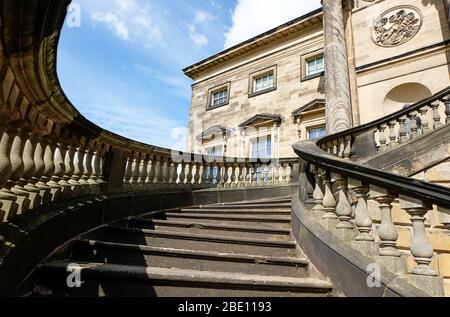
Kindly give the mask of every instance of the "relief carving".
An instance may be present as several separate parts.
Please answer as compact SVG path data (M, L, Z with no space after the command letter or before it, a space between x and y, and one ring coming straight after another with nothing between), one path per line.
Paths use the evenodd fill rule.
M413 38L420 30L423 22L423 17L420 11L416 8L412 6L400 6L391 9L385 12L379 17L375 21L371 31L371 36L374 43L383 47L392 47L401 45Z

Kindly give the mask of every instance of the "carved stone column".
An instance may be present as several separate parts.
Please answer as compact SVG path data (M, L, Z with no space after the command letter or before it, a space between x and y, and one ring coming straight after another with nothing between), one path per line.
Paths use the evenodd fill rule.
M352 113L350 83L346 42L345 35L342 0L322 0L323 10L325 47L324 51L325 67L325 79L326 87L325 91L326 97L326 110L327 132L331 134L352 128Z

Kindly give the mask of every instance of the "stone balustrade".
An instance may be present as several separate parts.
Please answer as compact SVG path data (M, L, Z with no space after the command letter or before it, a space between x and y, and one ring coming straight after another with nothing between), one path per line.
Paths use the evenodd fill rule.
M360 160L379 153L391 150L408 142L438 129L444 126L450 122L450 87L441 91L429 98L407 107L397 112L370 123L326 137L318 141L318 146L327 153L332 154L345 159Z

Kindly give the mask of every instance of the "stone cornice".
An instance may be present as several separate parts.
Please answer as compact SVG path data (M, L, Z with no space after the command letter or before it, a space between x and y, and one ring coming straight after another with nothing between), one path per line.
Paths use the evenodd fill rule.
M220 64L237 58L247 53L268 45L273 42L287 37L297 32L301 32L305 28L318 23L322 23L322 9L320 8L298 18L250 39L244 42L223 51L184 69L183 72L189 77L193 79L201 73L211 68Z

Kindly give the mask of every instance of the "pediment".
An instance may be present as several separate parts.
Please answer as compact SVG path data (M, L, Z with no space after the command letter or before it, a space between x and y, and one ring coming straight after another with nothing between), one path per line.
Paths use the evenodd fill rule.
M223 126L213 126L204 131L199 135L198 134L197 139L202 140L210 140L218 137L222 137L224 136L228 137L232 134L232 130Z
M310 102L299 108L292 113L294 117L298 117L303 115L307 113L319 110L324 110L325 108L325 99L315 99Z
M249 126L253 126L262 124L267 123L275 123L280 124L284 119L281 115L277 114L258 114L240 124L239 127L244 128Z

